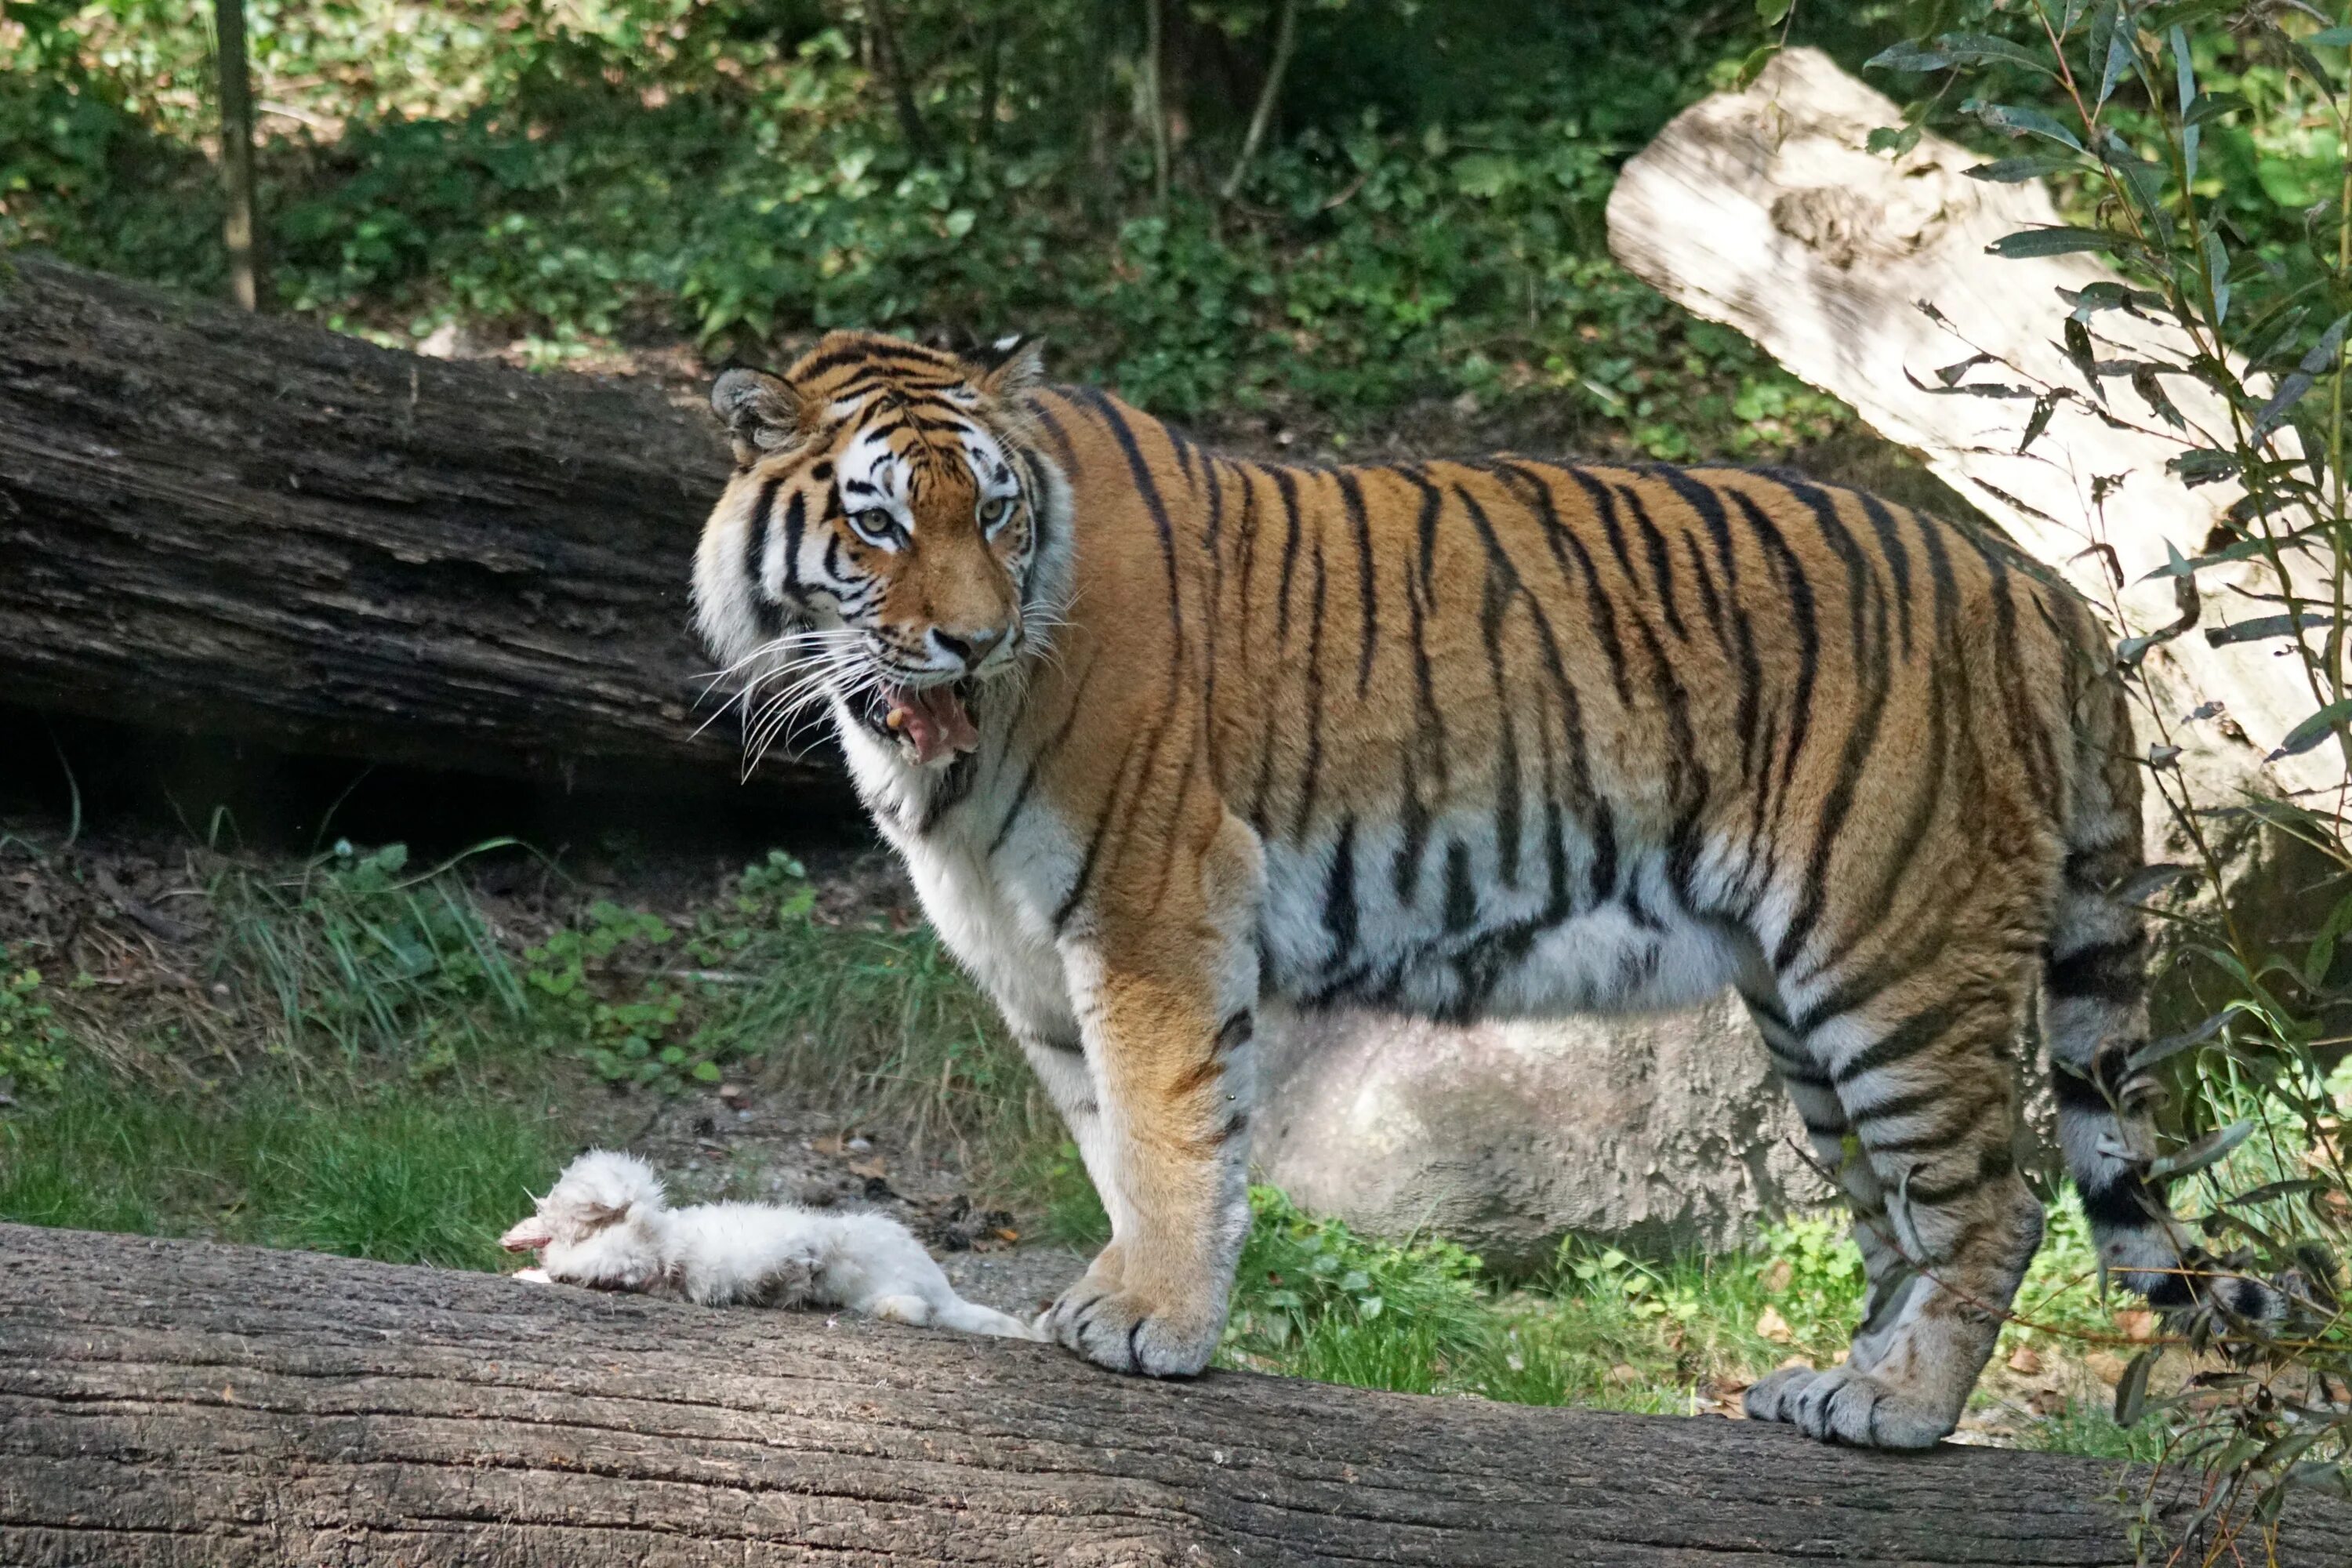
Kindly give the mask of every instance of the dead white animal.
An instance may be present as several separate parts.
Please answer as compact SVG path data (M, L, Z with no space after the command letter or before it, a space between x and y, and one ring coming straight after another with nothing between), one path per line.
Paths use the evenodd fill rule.
M665 1296L702 1304L833 1307L889 1321L1028 1340L1040 1338L1030 1324L959 1297L937 1263L904 1226L882 1215L828 1215L790 1205L724 1203L670 1209L660 1179L644 1163L625 1153L593 1150L572 1162L530 1216L507 1231L500 1243L509 1252L538 1251L540 1263L516 1279Z

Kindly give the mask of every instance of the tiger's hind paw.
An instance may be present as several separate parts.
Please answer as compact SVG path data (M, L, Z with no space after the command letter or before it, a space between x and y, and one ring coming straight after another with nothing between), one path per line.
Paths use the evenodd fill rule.
M1879 1448L1920 1448L1933 1446L1956 1427L1956 1413L1934 1406L1874 1376L1844 1365L1819 1371L1806 1367L1785 1368L1769 1374L1746 1391L1744 1405L1750 1419L1788 1423L1816 1440Z

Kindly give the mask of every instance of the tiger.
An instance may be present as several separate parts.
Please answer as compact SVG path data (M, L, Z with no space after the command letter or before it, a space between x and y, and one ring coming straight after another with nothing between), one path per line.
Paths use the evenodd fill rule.
M1213 449L1096 386L1048 383L1034 339L959 352L864 331L833 331L781 373L730 367L711 388L736 465L698 539L691 590L699 635L739 684L755 746L802 717L829 718L857 795L905 864L939 936L990 995L1068 1128L1109 1218L1110 1240L1037 1321L1042 1335L1106 1368L1167 1378L1199 1373L1217 1352L1245 1231L1254 1041L1262 1006L1371 1008L1450 1023L1677 1007L1736 987L1852 1220L1868 1279L1863 1318L1841 1362L1780 1369L1745 1392L1747 1415L1853 1446L1923 1447L1953 1432L2044 1228L2015 1151L2020 1043L2037 1021L2049 1048L2063 1152L2105 1270L2160 1309L2275 1317L2275 1289L2219 1269L2168 1209L2137 1047L2147 1039L2148 936L2126 885L2142 867L2141 785L2125 689L2099 617L2060 580L1983 531L1785 470L1496 456L1348 465L1262 461Z

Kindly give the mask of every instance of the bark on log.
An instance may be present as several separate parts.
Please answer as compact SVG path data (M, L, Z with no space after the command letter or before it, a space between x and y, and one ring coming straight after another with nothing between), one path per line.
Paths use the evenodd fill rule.
M705 415L674 407L653 387L424 359L293 321L258 319L36 259L0 260L0 689L14 702L190 730L254 735L278 746L487 772L562 777L737 766L740 729L726 716L697 738L698 677L709 665L688 629L688 577L696 532L727 471L719 438ZM808 778L810 771L772 764L763 776Z
M787 1314L722 1310L293 1253L0 1226L0 1561L49 1564L548 1564L834 1563L1104 1563L1388 1562L1447 1565L1780 1562L2098 1564L2131 1562L2113 1466L1966 1447L1894 1457L1818 1447L1783 1428L1391 1395L1236 1373L1159 1384L1098 1373L1052 1349ZM2317 1507L2291 1514L2285 1562L2325 1562L2352 1514Z
M2059 219L2039 184L1995 184L1966 177L1980 157L1933 134L1897 159L1866 152L1869 132L1901 123L1901 110L1811 48L1778 55L1745 91L1717 94L1683 112L1624 168L1607 208L1611 248L1622 264L1685 307L1748 334L1792 373L1850 404L1881 436L1921 453L1930 468L2032 553L2067 575L2097 605L2110 604L2111 584L2094 543L2110 544L2131 587L2122 605L2132 634L2152 631L2176 620L2169 583L2142 581L2167 563L2167 542L2193 557L2240 489L2225 482L2188 489L2164 469L2181 442L2106 425L2078 403L2061 403L2030 453L2019 454L2033 403L1934 393L1935 371L1985 348L2052 386L2084 387L2057 339L2069 306L2056 293L2120 276L2086 254L2025 259L1988 258L1984 247L2004 235ZM2237 745L2245 774L2317 705L2297 659L2275 657L2276 640L2215 648L2193 632L2159 650L2201 700L2220 700L2253 748ZM2181 334L2109 310L2092 322L2104 360L2168 342L2168 361L2180 359ZM2274 765L2267 785L2333 790L2345 774L2332 746ZM2221 592L2231 574L2205 572L2205 626L2262 616L2274 607ZM2184 376L2163 384L2192 426L2228 430L2221 400ZM2157 431L2161 426L2119 379L2105 382L2119 413ZM2124 479L2101 513L2093 484L2106 476ZM1950 324L1939 325L1916 307L1934 304ZM1990 365L1977 379L2014 381ZM2252 583L2260 567L2248 563L2236 577Z

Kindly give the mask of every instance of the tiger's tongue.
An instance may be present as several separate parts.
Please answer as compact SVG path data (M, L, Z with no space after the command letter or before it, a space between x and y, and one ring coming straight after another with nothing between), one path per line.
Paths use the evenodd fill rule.
M945 684L915 690L900 688L887 691L887 728L906 737L914 748L919 764L926 764L953 753L975 750L980 737L953 686Z

